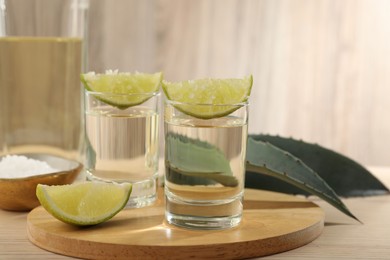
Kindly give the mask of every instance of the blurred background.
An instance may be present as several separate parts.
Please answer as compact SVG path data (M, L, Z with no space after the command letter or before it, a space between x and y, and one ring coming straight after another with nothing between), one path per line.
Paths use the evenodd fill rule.
M389 154L390 140L390 121L386 111L390 111L390 1L384 0L203 0L194 1L173 0L91 0L89 36L89 70L102 72L106 69L147 72L163 71L166 79L171 81L210 77L241 77L253 73L254 83L251 96L250 133L261 133L291 137L327 147L369 166L390 166Z

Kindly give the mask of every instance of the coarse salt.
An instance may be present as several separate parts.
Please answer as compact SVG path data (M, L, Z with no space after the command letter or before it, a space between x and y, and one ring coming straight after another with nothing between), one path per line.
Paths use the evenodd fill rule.
M8 179L13 178L21 178L55 172L60 170L53 168L44 161L36 160L25 156L13 155L6 155L0 162L0 178Z

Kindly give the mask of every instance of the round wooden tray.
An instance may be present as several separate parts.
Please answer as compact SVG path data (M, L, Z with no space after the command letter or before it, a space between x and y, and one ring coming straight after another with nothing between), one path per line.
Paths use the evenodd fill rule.
M122 211L112 219L102 224L90 227L79 227L66 224L55 219L41 207L36 208L28 214L27 223L28 236L31 242L42 248L55 253L82 258L95 259L125 258L154 259L168 259L206 258L217 259L246 258L269 255L300 247L312 241L320 235L324 226L324 211L315 204L303 198L272 192L247 189L245 193L243 220L239 226L228 230L210 231L189 230L172 226L164 222L164 210L163 195L160 190L158 202L152 206L139 209L127 209Z

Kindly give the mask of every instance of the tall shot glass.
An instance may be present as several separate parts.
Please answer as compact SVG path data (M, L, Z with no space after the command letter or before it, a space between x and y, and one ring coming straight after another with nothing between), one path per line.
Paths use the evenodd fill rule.
M229 105L223 105L223 109L234 112L221 117L209 119L200 119L182 112L184 107L205 110L212 110L215 105L205 104L188 104L166 100L164 116L165 144L165 190L166 210L165 215L168 223L187 228L198 229L224 229L233 227L239 224L242 218L245 171L245 162L248 122L248 102Z
M133 184L132 192L127 207L132 207L137 208L151 205L156 199L157 195L159 140L159 92L152 93L118 94L85 91L85 128L87 147L85 164L87 179L93 181L97 181L121 183L125 182ZM132 106L125 109L108 104L103 101L112 99L141 100L148 99L141 104Z

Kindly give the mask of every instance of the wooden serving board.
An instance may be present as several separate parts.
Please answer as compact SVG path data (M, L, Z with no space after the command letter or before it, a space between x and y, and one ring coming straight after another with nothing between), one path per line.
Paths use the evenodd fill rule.
M199 231L180 228L167 224L164 220L164 198L160 190L159 199L155 205L139 209L126 209L107 222L91 227L79 227L66 224L55 219L41 207L36 208L28 214L27 223L28 235L31 242L42 248L55 253L82 258L95 259L133 259L172 259L203 258L217 259L246 258L269 255L300 247L312 241L320 235L324 226L324 211L315 204L303 198L272 192L247 189L245 193L243 220L239 226L227 230L209 231Z

